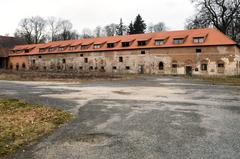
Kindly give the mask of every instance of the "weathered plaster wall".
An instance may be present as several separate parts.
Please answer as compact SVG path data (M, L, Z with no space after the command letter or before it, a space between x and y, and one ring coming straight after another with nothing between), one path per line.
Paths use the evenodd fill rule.
M173 48L153 49L139 50L119 51L97 52L55 54L12 57L10 59L10 63L16 67L16 63L22 64L23 62L27 64L26 70L27 69L42 71L53 71L55 72L60 71L89 72L125 73L138 73L142 72L152 74L186 74L186 67L192 66L192 74L220 75L234 75L238 73L240 74L240 67L239 60L240 62L239 49L235 46L219 46L215 47L205 47ZM201 71L201 65L204 61L207 65L207 71ZM164 63L164 69L160 71L159 66L160 61ZM218 63L223 63L225 68L218 68ZM196 49L201 49L200 53L196 53ZM174 64L178 65L176 69L172 68ZM121 56L123 61L118 61Z

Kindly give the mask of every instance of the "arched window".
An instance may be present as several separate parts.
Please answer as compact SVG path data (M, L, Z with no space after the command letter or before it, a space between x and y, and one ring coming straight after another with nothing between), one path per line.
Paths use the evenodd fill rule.
M165 63L161 62L159 64L159 70L164 70L164 64Z

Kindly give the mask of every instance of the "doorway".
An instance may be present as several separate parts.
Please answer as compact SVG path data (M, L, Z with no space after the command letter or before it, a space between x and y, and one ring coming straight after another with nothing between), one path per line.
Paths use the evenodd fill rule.
M186 75L188 76L192 76L192 66L186 66Z
M144 74L144 65L139 65L139 72L140 74Z

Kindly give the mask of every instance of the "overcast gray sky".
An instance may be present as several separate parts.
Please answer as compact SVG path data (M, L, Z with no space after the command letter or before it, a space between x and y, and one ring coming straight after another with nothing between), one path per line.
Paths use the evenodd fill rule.
M18 24L21 19L25 17L36 16L36 15L41 16L46 18L50 16L54 16L69 19L73 24L74 27L80 34L83 28L87 28L94 29L97 25L103 26L110 23L119 23L119 20L122 16L124 23L128 25L130 21L134 19L139 12L147 24L152 23L156 23L161 21L165 22L168 27L172 30L184 29L184 25L186 18L194 14L194 8L190 2L190 0L1 0L0 3L1 8L0 11L0 17L1 21L0 26L0 35L8 34L13 35Z

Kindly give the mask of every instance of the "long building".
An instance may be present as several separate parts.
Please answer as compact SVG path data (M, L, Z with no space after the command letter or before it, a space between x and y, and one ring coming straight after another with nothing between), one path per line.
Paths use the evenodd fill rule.
M65 72L88 73L94 72L117 73L135 73L158 74L171 74L182 75L186 74L207 75L240 75L240 54L239 45L235 42L215 28L208 28L202 29L175 31L142 34L122 36L118 36L99 38L95 38L75 40L52 42L46 44L24 45L19 45L15 47L9 57L9 68L16 70L28 70L52 72Z

